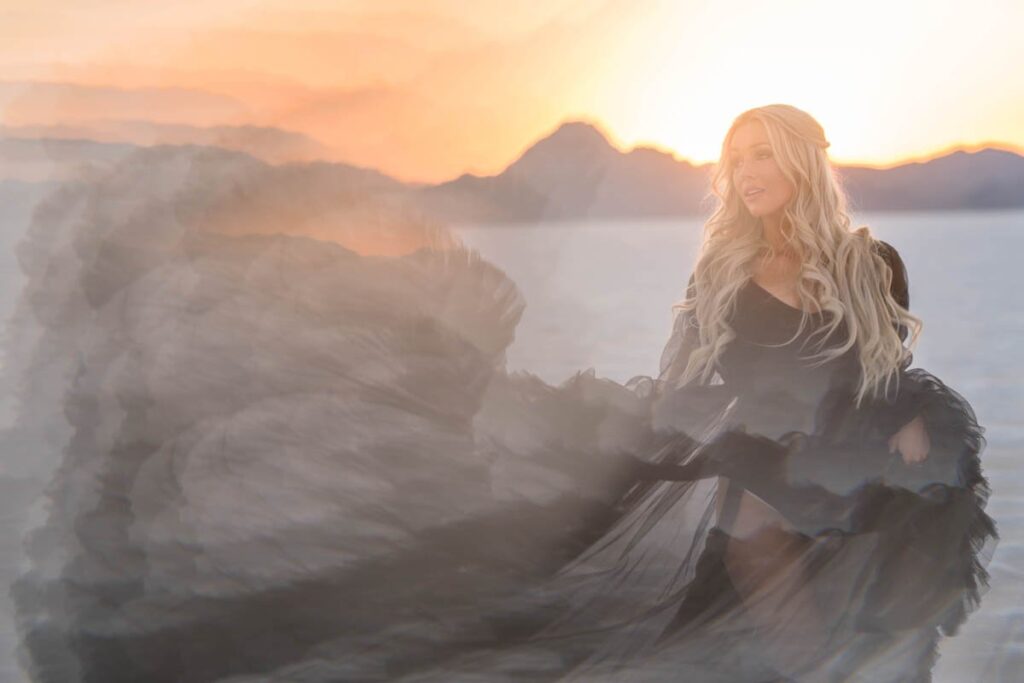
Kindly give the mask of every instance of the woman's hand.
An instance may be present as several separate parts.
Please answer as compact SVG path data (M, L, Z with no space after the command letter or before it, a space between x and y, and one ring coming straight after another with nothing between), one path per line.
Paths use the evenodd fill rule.
M905 425L889 439L889 453L899 451L905 463L910 464L923 462L927 456L930 449L930 438L922 418L919 415Z

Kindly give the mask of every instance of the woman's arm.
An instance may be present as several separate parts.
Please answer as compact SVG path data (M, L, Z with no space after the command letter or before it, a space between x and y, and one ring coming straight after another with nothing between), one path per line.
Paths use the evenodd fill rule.
M676 383L685 369L691 355L699 345L699 327L694 311L678 311L674 317L672 332L661 354L659 364L659 376L662 381L672 385ZM696 292L695 273L690 275L686 291L687 298L695 297Z
M930 448L930 438L925 423L919 414L898 430L894 435L889 438L888 444L890 453L899 452L906 464L920 463L927 458Z

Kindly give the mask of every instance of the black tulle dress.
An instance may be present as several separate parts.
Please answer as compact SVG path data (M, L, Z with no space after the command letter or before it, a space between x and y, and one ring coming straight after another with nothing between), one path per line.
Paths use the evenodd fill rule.
M674 413L689 402L700 402L715 394L730 402L727 423L706 443L696 443L682 466L670 463L680 450L655 463L637 463L642 478L682 481L718 476L722 501L692 581L675 616L662 633L661 641L689 637L724 613L745 610L723 560L742 496L750 492L780 514L801 558L793 566L795 581L827 613L813 620L833 635L823 650L795 666L777 664L778 679L929 681L939 635L955 633L977 601L986 577L980 561L996 530L983 510L988 490L978 459L985 440L968 403L933 375L904 363L896 390L856 408L852 395L860 373L854 350L815 368L802 360L821 318L795 337L802 313L750 280L742 289L731 324L736 334L718 366L722 384L682 389L669 402ZM917 415L923 419L932 442L926 461L908 464L887 446L889 437ZM910 308L906 270L896 249L881 240L876 246L892 271L892 293L898 304ZM689 350L683 318L665 354L681 356ZM756 680L758 675L742 668L724 675L723 680ZM722 654L706 674L711 680L722 673Z
M995 538L994 522L982 511L989 491L978 461L985 439L968 402L933 375L904 362L897 390L856 407L853 397L860 370L853 351L815 368L803 360L815 323L794 339L802 313L749 280L741 291L731 324L736 333L711 383L673 387L665 379L695 346L696 328L681 315L663 355L661 379L635 378L628 385L650 398L651 429L661 437L627 455L627 485L607 531L544 586L561 611L556 620L517 643L513 637L489 659L475 653L452 670L505 680L654 681L929 681L941 635L954 635L978 600L987 578L983 565ZM746 494L782 517L784 533L775 535L779 552L788 553L784 571L762 585L738 590L726 561L729 545L748 541L734 530ZM924 420L932 445L924 463L909 464L888 446L889 437L917 415ZM896 249L880 241L877 248L892 270L892 293L901 306L910 307L906 271Z
M457 243L393 256L367 256L338 244L297 235L221 235L203 221L206 211L170 213L166 198L148 193L149 169L70 188L40 213L19 250L27 283L7 360L22 389L17 422L3 437L9 460L35 463L48 476L46 519L27 539L25 570L12 587L24 664L33 680L51 682L454 681L927 681L939 635L954 633L977 602L995 529L984 509L987 487L979 469L983 433L965 399L924 370L903 368L899 392L854 408L850 395L858 372L852 355L817 368L803 367L797 352L801 342L770 349L792 335L801 313L749 282L741 294L732 324L738 335L721 361L721 382L679 387L666 379L693 348L692 320L680 315L662 357L661 377L640 376L622 385L583 371L557 387L505 368L505 357L525 302L505 274ZM737 512L751 497L783 518L791 569L750 597L725 567ZM928 459L913 467L888 450L888 437L920 414L932 440ZM226 206L250 196L220 181L189 184L180 191L180 206ZM164 159L155 154L142 167L223 178L237 171L206 157ZM894 272L894 294L907 305L906 276L895 250L879 243ZM256 187L278 187L273 169L258 171Z

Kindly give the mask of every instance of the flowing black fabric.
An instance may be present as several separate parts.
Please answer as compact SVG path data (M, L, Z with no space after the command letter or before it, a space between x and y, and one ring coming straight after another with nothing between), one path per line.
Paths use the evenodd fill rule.
M713 383L678 386L667 379L695 347L694 320L680 314L663 352L660 377L639 376L622 385L583 372L554 387L527 373L508 373L503 361L525 303L506 275L454 241L397 255L365 255L342 244L300 236L222 234L201 222L241 194L219 183L189 182L171 197L146 190L152 172L228 175L214 158L146 159L147 174L129 172L69 190L39 213L19 253L29 284L16 321L34 333L14 339L10 359L22 375L21 413L5 444L59 460L47 491L48 517L27 542L30 564L13 588L26 665L37 681L611 681L928 680L939 635L953 634L978 602L995 528L983 509L988 489L981 473L982 429L965 399L924 369L903 367L898 391L855 408L851 398L858 370L853 354L813 369L799 358L803 339L772 348L793 335L801 313L749 281L742 290L732 324L736 333ZM786 520L777 544L790 569L754 593L731 574L730 554L757 542L730 526L753 499ZM909 465L888 450L887 439L917 414L927 425L932 449L923 465ZM909 306L906 272L895 248L878 243L893 270L893 294ZM281 185L277 170L260 169L244 197Z
M983 509L989 492L978 461L985 439L968 402L933 375L904 363L895 392L856 408L853 393L859 370L853 350L824 366L810 367L800 358L814 326L787 345L775 346L794 336L801 313L750 281L743 290L732 324L737 333L718 371L720 382L674 389L660 382L652 412L655 424L673 431L673 443L651 460L634 459L634 472L643 482L629 493L620 526L585 553L580 565L605 564L572 625L547 630L570 638L587 623L609 625L610 634L587 659L576 662L566 680L674 680L680 674L683 680L929 680L940 634L953 635L978 602L987 577L982 563L990 554L996 528ZM785 518L794 542L804 544L792 571L800 573L796 589L810 593L827 612L819 626L830 633L825 646L782 657L770 655L773 625L751 618L724 565L728 519L742 492L750 492ZM646 608L616 623L627 612L612 597L634 582L651 582L644 541L671 511L696 495L696 482L716 481L725 503L714 527L706 517L693 527L693 540L705 535L703 551L695 553L696 539L656 599L641 591ZM923 463L908 464L888 447L888 438L917 415L923 419L931 439L930 455ZM662 378L696 346L695 321L681 314L662 360ZM876 243L892 272L892 293L897 302L909 309L909 290L903 261L891 244ZM794 635L780 628L777 638L786 639Z

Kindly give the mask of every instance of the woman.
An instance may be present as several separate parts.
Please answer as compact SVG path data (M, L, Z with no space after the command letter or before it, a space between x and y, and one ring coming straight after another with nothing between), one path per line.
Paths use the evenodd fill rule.
M715 612L743 611L767 654L765 664L783 676L809 680L928 680L939 632L953 633L977 598L984 575L975 557L982 542L994 536L994 526L981 510L987 490L978 462L982 433L967 402L923 370L907 371L922 325L910 312L906 272L897 250L861 229L851 232L844 196L824 152L829 145L820 126L809 114L788 105L771 105L746 111L735 120L726 137L713 186L721 204L706 224L704 246L663 361L664 402L677 412L711 391L730 399L729 427L705 449L695 448L684 465L637 463L643 478L683 480L720 476L715 525L684 601L662 640L679 639L714 621ZM911 329L910 350L902 345Z
M705 226L705 242L662 358L659 378L635 377L626 385L648 401L650 439L624 450L630 465L614 517L596 517L589 532L597 539L540 588L516 593L509 610L526 624L542 605L559 617L527 635L501 629L486 657L479 650L431 670L438 677L476 674L482 680L766 682L771 681L928 681L941 634L952 635L977 603L985 579L983 547L995 538L995 527L983 510L988 490L979 465L983 434L967 401L925 370L908 368L922 323L910 313L906 270L896 248L850 226L844 196L825 154L828 143L815 119L790 105L770 105L742 113L726 135L712 188L721 202ZM491 623L504 622L497 609Z
M324 181L322 168L271 167L189 149L144 150L113 171L57 192L37 214L20 248L27 284L4 371L17 374L20 401L15 425L3 435L8 460L47 474L48 516L27 545L27 568L12 585L25 666L33 681L72 681L610 681L927 680L939 633L952 634L979 599L985 544L995 537L980 469L981 431L967 402L931 374L907 366L921 323L909 313L906 274L896 249L850 228L843 197L829 166L820 125L793 107L774 105L745 112L729 131L713 187L720 201L656 377L637 376L623 386L582 372L557 387L503 366L524 302L509 277L431 224L409 224L405 215L363 223L359 216L393 216L392 198ZM251 197L263 197L250 235ZM325 239L318 226L348 220Z

